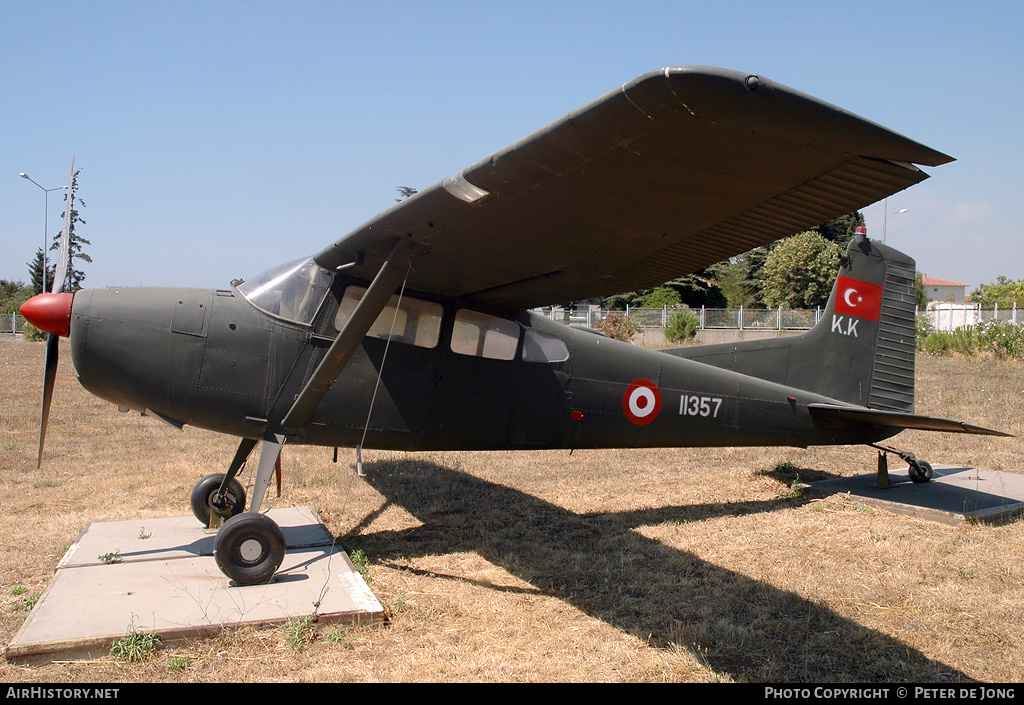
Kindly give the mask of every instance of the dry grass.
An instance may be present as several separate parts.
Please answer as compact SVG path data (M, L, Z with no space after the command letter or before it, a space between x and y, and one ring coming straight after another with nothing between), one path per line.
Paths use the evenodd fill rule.
M789 496L792 481L874 472L872 449L686 449L508 453L364 454L369 477L359 479L350 468L351 452L334 466L328 449L285 448L284 494L275 504L313 506L350 552L360 548L369 558L370 585L391 614L388 624L347 629L315 624L310 642L297 650L287 627L230 631L214 638L167 644L151 660L133 665L110 658L26 666L0 662L0 681L996 681L1024 681L1024 653L1018 624L1024 603L1023 525L950 527L873 510L841 497ZM201 475L227 467L235 441L190 428L181 433L154 420L117 412L79 387L64 349L42 471L34 468L43 346L8 340L0 343L0 364L5 388L0 400L1 459L0 638L8 644L24 619L26 601L41 593L62 553L88 522L188 514L188 492ZM1024 364L924 358L919 361L918 410L1023 433ZM906 432L894 441L925 459L1022 473L1020 440Z

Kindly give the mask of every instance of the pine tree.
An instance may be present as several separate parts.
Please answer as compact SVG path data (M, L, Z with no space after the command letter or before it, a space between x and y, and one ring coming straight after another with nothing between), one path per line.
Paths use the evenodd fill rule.
M74 267L75 261L92 262L92 258L87 254L83 252L83 245L91 245L90 241L81 236L75 229L78 224L86 225L86 221L82 219L75 203L83 208L87 205L77 197L79 170L73 173L70 189L65 195L66 208L70 208L68 263L65 280L64 291L73 293L81 289L85 276L84 272ZM59 253L60 248L61 230L54 235L50 251Z
M32 289L34 294L38 294L43 293L44 279L43 275L44 259L44 254L42 248L38 248L35 257L31 262L26 264L29 268L30 280L29 285ZM45 283L52 288L54 270L52 263L46 270Z

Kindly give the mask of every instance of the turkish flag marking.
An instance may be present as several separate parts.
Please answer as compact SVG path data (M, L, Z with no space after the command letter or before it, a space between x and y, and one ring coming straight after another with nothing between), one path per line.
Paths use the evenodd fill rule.
M879 321L883 290L881 285L850 278L839 276L837 280L836 298L834 307L836 313L875 321Z

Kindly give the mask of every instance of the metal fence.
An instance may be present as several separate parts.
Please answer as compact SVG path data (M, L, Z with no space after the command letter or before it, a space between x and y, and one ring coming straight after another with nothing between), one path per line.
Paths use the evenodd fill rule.
M643 328L663 328L672 314L680 310L689 311L699 318L699 329L808 330L821 318L821 309L800 310L796 309L712 309L708 308L690 309L673 307L655 308L644 308L628 307L624 312L583 305L572 308L560 307L545 307L534 310L555 321L593 327L610 314L624 315L639 322Z
M18 313L8 313L6 314L0 314L0 334L17 334L23 332L26 325L26 321L22 315Z
M715 309L714 308L687 309L699 318L699 329L774 330L808 330L820 321L823 309ZM569 324L583 325L592 328L610 314L623 314L639 322L643 328L663 328L671 315L679 309L674 307L656 308L639 308L627 307L626 311L614 311L594 306L583 305L572 308L560 307L545 307L534 310L553 320ZM916 310L916 315L928 317L936 330L953 330L959 327L970 327L991 319L1024 324L1024 312L1019 312L1017 306L985 309L967 304L931 304L926 311Z

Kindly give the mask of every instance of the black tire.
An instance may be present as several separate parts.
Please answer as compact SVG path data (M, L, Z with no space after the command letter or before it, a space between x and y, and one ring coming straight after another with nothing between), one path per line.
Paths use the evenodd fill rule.
M209 526L211 516L213 509L212 498L219 489L225 477L225 473L215 473L202 478L195 486L191 495L191 508L195 517L205 526ZM233 478L225 491L226 512L220 512L227 518L239 514L245 511L246 496L244 488L238 480Z
M285 538L279 526L265 515L254 512L243 512L227 520L219 530L214 542L214 558L220 570L237 584L242 586L267 583L271 580L283 561L286 549Z
M933 476L933 470L930 464L926 461L912 460L909 463L908 473L911 480L916 483L924 483L930 481Z

